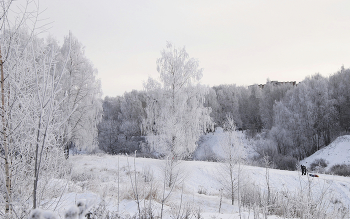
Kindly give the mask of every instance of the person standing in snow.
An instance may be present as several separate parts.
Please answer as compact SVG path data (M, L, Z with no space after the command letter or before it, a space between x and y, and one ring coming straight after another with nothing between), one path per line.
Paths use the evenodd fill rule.
M306 175L306 166L302 165L301 166L302 175Z

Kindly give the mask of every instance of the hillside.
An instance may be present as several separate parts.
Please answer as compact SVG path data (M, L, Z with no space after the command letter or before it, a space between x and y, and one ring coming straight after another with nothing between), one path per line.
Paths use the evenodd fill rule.
M334 165L337 164L350 164L350 135L346 135L344 136L340 136L329 145L321 149L310 156L301 161L300 163L308 167L309 167L311 163L317 159L322 159L326 160L328 165L327 168L328 169Z

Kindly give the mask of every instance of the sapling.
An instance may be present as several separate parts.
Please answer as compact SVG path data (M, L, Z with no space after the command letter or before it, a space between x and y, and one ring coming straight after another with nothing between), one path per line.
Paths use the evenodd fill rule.
M268 156L264 156L265 170L265 175L267 190L267 195L266 200L264 208L265 207L264 215L266 219L267 217L267 215L269 211L270 201L270 193L271 195L270 186L270 177L269 173L270 163Z
M181 213L182 204L183 200L183 196L184 182L182 185L181 195L179 209L177 216L177 219L180 217Z
M117 187L118 192L117 190L118 196L118 202L117 205L118 203L117 210L119 215L119 211L120 199L120 193L119 195L120 187L120 175L119 160L119 155L118 157L118 172L117 170L118 174L118 177L117 175L118 179L118 189Z
M37 205L37 190L43 155L44 150L48 143L48 138L51 133L56 129L51 126L57 113L59 109L55 106L57 103L56 97L57 99L60 89L60 85L61 79L65 71L65 67L67 59L64 66L62 70L56 75L55 67L51 67L55 61L54 54L55 56L55 51L53 47L49 53L50 55L40 63L36 65L35 56L33 56L34 68L36 72L42 70L43 74L44 81L42 81L37 74L36 79L36 94L39 101L38 109L39 111L39 120L36 126L32 127L36 129L35 156L34 155L35 165L34 172L33 205L33 209L35 209ZM41 87L43 82L44 82L44 89ZM34 45L32 47L33 52L34 54Z
M175 186L175 182L179 181L178 180L179 174L179 172L176 172L173 177L173 183L169 184L167 183L167 179L169 172L173 171L171 165L169 168L169 161L168 156L167 159L165 161L164 177L163 184L163 190L161 204L161 218L163 218L163 213L165 201L168 199L172 192ZM169 186L169 190L167 194L166 193L166 189L168 184Z
M223 192L223 188L221 189L220 190L220 196L219 209L219 213L221 213L222 199Z
M130 180L131 183L134 196L136 198L137 208L138 206L138 211L139 215L141 215L141 211L139 197L138 188L137 179L136 162L136 152L138 151L135 151L134 160L134 181L133 183L131 168L129 164L128 157L127 160L129 170L129 174Z
M224 153L224 156L222 160L223 164L224 174L223 179L227 178L229 179L224 186L229 191L231 198L231 204L234 205L235 192L237 189L237 198L239 210L239 216L241 219L241 204L240 200L241 180L241 175L242 171L241 167L244 157L244 149L241 143L237 137L237 133L235 132L236 128L235 123L231 114L226 116L225 126L226 132L223 133L223 136L220 140L220 144Z

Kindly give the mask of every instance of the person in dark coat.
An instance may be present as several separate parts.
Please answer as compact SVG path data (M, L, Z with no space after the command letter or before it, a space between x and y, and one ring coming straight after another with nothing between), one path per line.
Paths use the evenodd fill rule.
M302 175L306 175L306 166L302 165L301 166Z

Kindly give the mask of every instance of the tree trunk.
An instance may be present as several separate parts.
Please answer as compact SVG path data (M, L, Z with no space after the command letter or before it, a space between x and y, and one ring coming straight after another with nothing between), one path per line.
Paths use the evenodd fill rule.
M231 189L231 204L234 205L234 177L233 168L234 168L232 163L232 159L230 157L230 162L229 166L230 170L229 169L230 173Z
M41 127L42 113L39 120L37 135L36 143L35 160L34 178L33 193L33 209L37 208L36 207L36 203L37 201L36 199L38 178L38 165L39 147L40 129Z
M6 186L6 193L7 191L6 198L5 213L7 213L10 211L11 195L12 190L11 187L11 177L10 173L9 154L9 150L7 142L7 138L6 134L7 132L6 128L5 107L5 99L4 80L3 61L2 62L1 47L0 50L0 56L1 76L1 99L2 107L1 105L2 115L2 122L3 142L2 142L4 149L5 168Z

